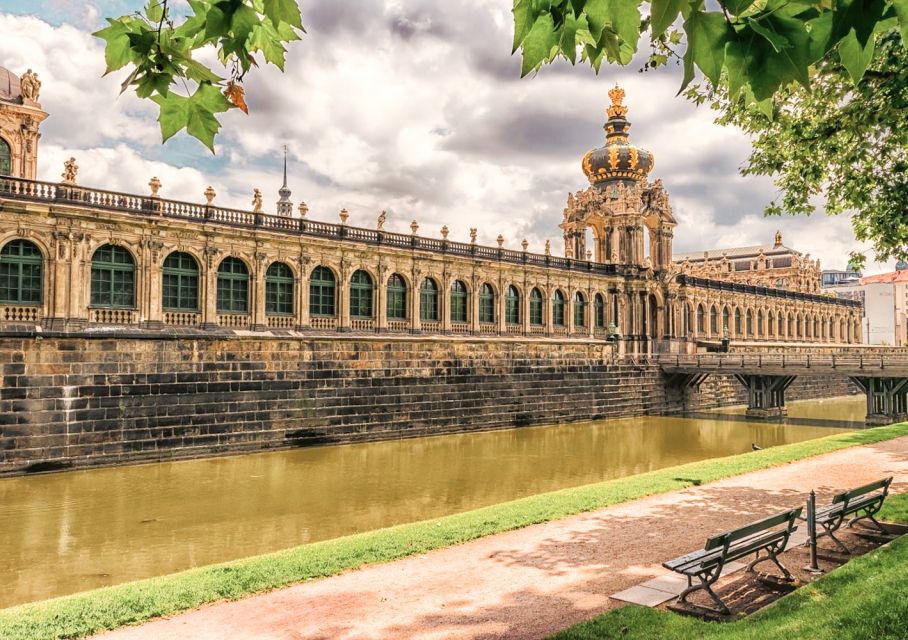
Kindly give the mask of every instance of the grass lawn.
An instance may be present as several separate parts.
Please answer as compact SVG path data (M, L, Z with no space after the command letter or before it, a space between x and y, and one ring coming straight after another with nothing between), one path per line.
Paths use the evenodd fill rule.
M666 611L630 605L614 610L552 636L552 640L692 640L905 640L908 636L908 536L904 536L889 545L851 561L815 582L803 587L747 618L730 623L705 622ZM908 492L888 498L879 518L908 524Z
M663 493L850 447L883 441L908 434L908 423L845 433L734 456L697 462L619 479L539 495L463 513L305 545L283 551L226 563L0 610L0 637L4 640L35 640L77 637L182 611L220 600L231 600L307 580L328 576L367 564L389 561L485 536L600 508L654 494Z

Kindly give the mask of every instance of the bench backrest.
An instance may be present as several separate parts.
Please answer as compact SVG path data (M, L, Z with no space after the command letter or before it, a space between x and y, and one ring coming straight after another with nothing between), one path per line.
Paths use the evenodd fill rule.
M853 499L881 489L885 496L894 477L890 477L885 479L879 480L835 495L832 500L833 504L844 503L848 503Z
M708 538L705 547L707 551L726 546L738 540L785 525L780 531L792 529L795 521L800 515L802 507L787 510L733 530Z

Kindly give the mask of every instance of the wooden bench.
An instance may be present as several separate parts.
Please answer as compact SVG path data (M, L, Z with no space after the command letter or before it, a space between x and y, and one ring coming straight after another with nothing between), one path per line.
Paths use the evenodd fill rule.
M834 534L849 516L855 516L849 521L847 526L851 528L858 520L869 519L881 531L885 530L873 516L880 510L887 495L893 478L889 477L834 495L831 504L816 509L816 522L825 530L816 537L829 536L845 554L850 554L850 550Z
M687 602L688 594L703 589L718 606L718 612L725 614L731 613L728 608L712 589L712 585L718 580L725 564L755 554L756 558L746 567L749 572L758 564L765 561L771 561L777 565L787 580L793 579L789 571L782 565L777 556L786 549L791 534L797 529L796 522L802 511L800 507L785 511L739 528L708 538L703 549L688 554L663 563L664 567L687 577L688 586L678 597L678 602ZM694 584L694 578L700 582Z

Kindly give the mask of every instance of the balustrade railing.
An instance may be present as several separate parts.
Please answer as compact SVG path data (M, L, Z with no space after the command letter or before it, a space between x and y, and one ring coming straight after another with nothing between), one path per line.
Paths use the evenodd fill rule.
M266 323L269 328L284 329L290 329L294 328L296 324L295 317L291 315L266 315Z
M201 313L197 312L171 311L165 311L163 315L164 317L164 324L175 326L198 326L201 322Z
M251 324L251 317L247 314L218 314L218 324L223 327L234 328L248 328Z
M137 316L135 310L111 308L95 308L90 310L90 318L93 323L102 324L113 324L122 325L135 324Z
M4 321L15 322L39 322L42 318L42 307L38 306L4 305L0 305L0 316Z

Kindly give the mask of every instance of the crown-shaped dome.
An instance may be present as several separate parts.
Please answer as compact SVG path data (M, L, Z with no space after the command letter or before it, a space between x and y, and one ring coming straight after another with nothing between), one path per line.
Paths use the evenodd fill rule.
M645 180L655 163L653 154L628 143L628 132L630 124L626 119L628 108L622 104L625 94L624 90L617 85L608 92L612 102L611 106L607 109L608 119L604 126L606 133L606 142L604 146L589 151L583 158L582 167L591 184L601 187L618 182L629 184L639 180Z
M5 68L0 67L0 100L11 102L19 102L21 93L20 80L17 75Z

